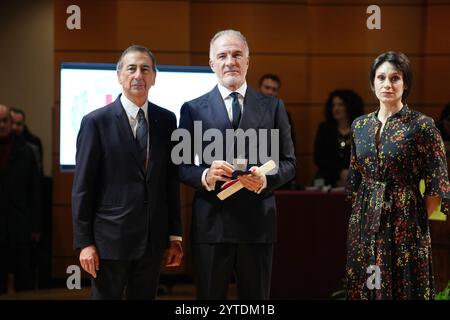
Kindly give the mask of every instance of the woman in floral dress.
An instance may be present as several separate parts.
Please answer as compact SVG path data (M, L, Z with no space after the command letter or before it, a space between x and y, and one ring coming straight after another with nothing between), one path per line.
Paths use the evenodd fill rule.
M405 102L410 92L412 76L408 59L404 54L396 52L386 52L377 57L373 62L370 73L370 81L371 87L379 101L379 106L376 111L358 118L353 122L351 136L352 150L348 181L349 192L352 200L352 213L349 221L346 278L347 299L434 299L434 288L430 237L428 217L441 203L441 212L448 213L448 204L446 198L450 198L450 186L448 180L445 150L439 131L431 118L409 108ZM423 197L419 190L419 183L422 178L425 182L425 192Z

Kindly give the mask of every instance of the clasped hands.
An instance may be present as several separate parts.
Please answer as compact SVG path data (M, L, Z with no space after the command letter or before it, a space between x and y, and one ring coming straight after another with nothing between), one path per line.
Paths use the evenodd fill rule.
M219 181L227 182L231 180L233 174L234 168L232 165L225 161L221 160L216 160L212 162L211 166L207 172L205 180L209 186L214 184ZM238 176L238 179L246 189L250 191L257 192L264 184L265 179L265 175L260 172L257 166L252 166L249 171L252 173L246 175L242 175Z

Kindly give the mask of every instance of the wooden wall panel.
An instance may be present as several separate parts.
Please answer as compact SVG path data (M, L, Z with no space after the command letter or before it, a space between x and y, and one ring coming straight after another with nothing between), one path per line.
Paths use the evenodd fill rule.
M297 53L306 49L306 7L302 5L297 5L283 4L279 5L274 2L269 4L261 3L249 3L245 2L237 3L227 3L193 2L191 6L191 50L204 52L209 50L209 42L212 37L217 31L225 29L238 29L246 36L251 52L263 52L264 54L277 52L290 53Z
M158 50L184 52L188 52L189 42L189 5L188 1L141 1L137 0L133 1L117 1L117 33L116 33L118 49L122 50L132 44L141 44L153 50Z
M59 153L53 153L53 164L54 162L53 168L54 172L53 177L54 188L53 189L53 204L58 206L63 205L71 205L71 193L73 181L73 173L69 172L61 172L59 168Z
M415 5L422 4L430 0L380 0L376 1L376 3L372 0L339 0L341 1L333 0L307 0L308 5L320 5L335 6L333 7L340 6L358 6L363 5L367 6L372 4L376 4L380 6L384 5L388 6L399 5ZM447 0L440 0L445 1ZM435 0L433 1L439 1Z
M75 255L75 251L73 249L73 238L72 221L71 210L69 206L60 205L62 206L54 206L53 223L54 226L53 231L53 255L61 257L69 257Z
M296 148L296 153L299 154L299 153L303 154L308 152L309 138L310 126L309 122L310 118L310 112L311 112L310 108L287 105L287 109L290 113L291 118L294 128L295 132Z
M428 56L425 58L424 67L425 72L424 77L424 89L423 102L429 104L441 104L443 106L450 101L450 52L449 55L437 56Z
M66 271L68 266L73 265L78 265L79 267L79 262L78 257L74 255L75 256L69 256L65 257L61 256L55 256L52 261L52 274L54 278L61 279L65 279L70 275L66 273ZM82 270L81 275L82 279L86 279L88 278L88 274Z
M280 77L282 84L279 95L287 105L289 103L298 104L308 100L307 83L307 57L300 55L280 55L276 56L272 55L263 55L250 53L250 65L247 78L248 82L256 88L259 86L259 80L262 75L266 73L272 73L276 74Z
M310 43L310 52L322 54L338 53L343 54L360 53L364 54L371 53L377 53L390 50L397 50L409 53L422 53L423 42L424 6L381 6L381 30L368 30L365 22L369 16L366 11L368 5L354 6L310 6L308 13L308 28Z
M315 165L314 164L313 159L311 155L298 155L297 158L297 174L296 178L297 182L301 183L301 185L306 186L312 185L313 178L315 173L317 169Z
M375 56L312 56L309 63L310 75L309 79L311 91L310 98L310 102L316 104L323 104L328 96L330 92L338 88L344 88L353 89L362 97L365 102L376 101L370 89L368 79L370 66Z
M448 36L450 33L450 25L449 21L450 13L450 4L447 0L445 5L430 5L427 7L426 18L427 23L426 34L426 53L431 54L445 54L450 55L450 42Z
M444 106L442 105L430 106L428 105L419 109L418 110L428 116L433 118L436 124L439 119L439 118Z
M117 30L116 26L117 16L117 7L114 1L106 0L95 0L97 1L81 0L75 3L80 7L81 15L81 30L69 30L66 26L66 21L69 16L66 12L67 7L73 4L73 1L67 0L54 1L55 9L55 50L112 50L117 49Z

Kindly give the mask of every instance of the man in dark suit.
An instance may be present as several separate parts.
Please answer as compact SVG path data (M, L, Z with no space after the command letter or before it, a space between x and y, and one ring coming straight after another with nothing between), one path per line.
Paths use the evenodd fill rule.
M16 291L25 290L32 290L34 286L34 280L31 265L31 249L32 241L36 241L41 228L41 210L40 178L38 164L31 148L23 137L12 133L12 120L9 108L0 104L0 249L4 256L0 265L0 293L6 293L7 276L10 270L14 273L14 286Z
M21 135L31 146L37 158L39 167L41 174L43 171L43 150L42 143L39 137L33 134L29 129L26 123L26 118L25 113L23 110L16 108L10 108L10 112L13 122L12 130L18 135Z
M217 196L223 183L230 180L235 169L231 163L224 137L223 153L226 157L217 156L210 164L193 160L202 158L192 149L190 162L179 165L180 180L196 189L193 205L192 228L193 258L197 284L197 298L202 299L226 299L230 279L234 271L237 281L238 299L269 299L273 244L276 239L276 208L273 190L291 179L295 172L295 158L289 124L285 109L281 100L258 93L246 84L246 75L249 64L249 49L245 38L239 31L227 30L217 33L212 39L210 45L210 66L215 73L219 83L212 91L183 105L181 110L180 127L187 130L194 136L194 122L198 122L202 125L201 134L210 129L219 129L225 138L227 129L259 130L266 129L270 132L279 132L279 139L273 143L279 146L279 153L271 156L279 159L278 171L274 174L265 176L256 168L263 163L259 155L255 163L250 163L249 150L260 150L262 143L269 141L264 138L246 144L245 156L233 154L231 159L248 160L251 173L238 177L244 188L222 202ZM201 153L207 149L209 141L200 141Z
M150 299L155 298L163 254L167 247L166 266L179 266L182 258L179 189L176 169L170 158L172 146L171 135L176 126L176 118L174 114L148 101L148 90L154 85L156 76L156 65L154 56L147 48L135 45L126 49L122 54L117 65L118 80L122 87L122 93L114 102L87 115L83 118L77 140L76 167L72 195L74 246L81 249L79 260L83 269L92 275L92 299L122 299L124 292L127 299Z

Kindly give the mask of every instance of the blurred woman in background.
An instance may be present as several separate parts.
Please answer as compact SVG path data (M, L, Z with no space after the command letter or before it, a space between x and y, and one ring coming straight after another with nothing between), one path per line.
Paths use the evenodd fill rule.
M360 96L351 90L335 90L329 94L325 107L325 115L326 121L321 123L316 134L314 150L314 161L318 168L316 178L320 178L324 179L325 185L330 185L334 187L345 187L350 158L350 126L354 119L362 114L364 105Z

